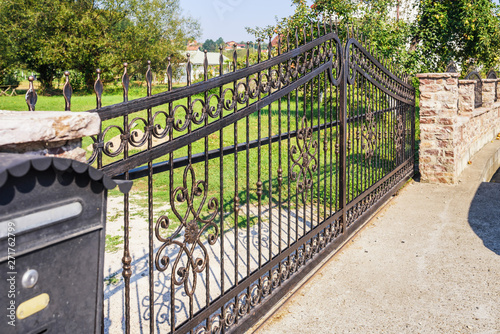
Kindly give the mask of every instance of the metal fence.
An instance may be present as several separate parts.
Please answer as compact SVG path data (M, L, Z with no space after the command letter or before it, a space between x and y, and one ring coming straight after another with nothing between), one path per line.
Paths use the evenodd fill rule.
M107 331L175 333L215 333L246 329L294 286L323 259L332 254L414 173L415 91L407 78L371 52L370 46L354 33L348 31L344 44L332 25L320 25L280 35L275 46L269 41L268 50L262 51L260 40L254 64L249 49L241 61L234 51L231 71L224 73L222 53L217 77L208 80L208 67L205 61L203 82L190 83L191 64L188 59L186 70L188 81L185 87L172 89L172 66L167 69L168 91L152 95L152 67L146 71L147 97L128 101L129 79L126 66L122 78L124 103L101 107L103 88L99 72L95 85L98 112L102 121L102 132L94 138L89 162L114 178L135 180L134 190L123 197L123 250L120 288L123 304L107 305L122 310L115 323L107 317ZM71 102L71 88L68 83L63 89L68 110ZM26 95L36 103L36 94L30 90ZM144 257L133 253L144 247Z

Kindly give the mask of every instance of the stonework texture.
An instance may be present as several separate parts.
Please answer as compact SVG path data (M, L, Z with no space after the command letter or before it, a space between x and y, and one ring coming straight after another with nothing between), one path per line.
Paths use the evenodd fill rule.
M485 107L490 107L493 105L495 97L496 92L495 89L495 83L498 79L485 79L483 80L482 93L482 106Z
M5 152L31 154L66 158L86 162L86 152L81 147L81 138L98 134L100 130L100 119L97 114L84 112L80 113L76 112L48 112L46 111L34 112L0 111L0 152Z
M458 73L429 73L416 75L420 80L420 149L419 165L422 182L454 184L472 156L488 142L494 139L500 131L500 102L494 102L496 94L496 79L483 79L483 107L474 109L474 80L458 80Z

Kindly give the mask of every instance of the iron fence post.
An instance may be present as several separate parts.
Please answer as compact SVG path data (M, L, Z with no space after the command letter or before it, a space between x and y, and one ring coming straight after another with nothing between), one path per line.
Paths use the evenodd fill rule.
M340 142L339 153L339 161L337 162L339 165L339 208L342 212L341 219L342 233L346 235L347 225L346 199L347 197L347 177L346 173L347 137L347 80L348 70L346 65L347 61L344 54L341 55L341 75L339 87L340 100L339 117L340 126L339 129L340 134L339 137Z

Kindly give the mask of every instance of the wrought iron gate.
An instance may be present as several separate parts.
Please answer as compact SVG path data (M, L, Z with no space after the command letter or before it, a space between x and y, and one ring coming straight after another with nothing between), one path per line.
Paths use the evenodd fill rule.
M191 84L193 67L188 58L185 87L172 89L172 66L167 69L168 91L152 95L152 73L150 67L146 73L147 97L128 101L129 78L126 69L123 76L124 102L101 108L102 82L96 80L98 111L103 123L102 133L94 139L91 162L113 177L136 180L132 194L124 196L123 247L122 268L124 293L123 316L119 328L126 332L138 332L138 327L151 332L188 333L223 332L246 329L323 259L337 250L414 172L415 93L407 78L390 69L389 65L371 54L369 46L351 33L344 45L332 26L320 25L280 36L263 51L259 40L254 65L249 47L243 61L239 61L235 49L231 64L223 64L222 50L217 76L212 78L206 55L201 82ZM141 268L136 268L131 242L139 237L139 229L131 226L131 205L147 208L147 216L138 215L147 231L146 257ZM140 305L138 316L130 310ZM146 285L140 285L141 276L148 280Z

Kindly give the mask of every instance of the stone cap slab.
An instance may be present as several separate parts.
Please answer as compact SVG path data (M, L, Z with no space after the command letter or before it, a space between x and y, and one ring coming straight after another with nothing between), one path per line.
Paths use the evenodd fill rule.
M98 134L100 130L100 118L97 113L83 112L49 111L10 111L0 110L0 147L8 145L41 142L57 142L77 139Z
M415 76L418 78L457 78L459 77L459 73L420 73Z

